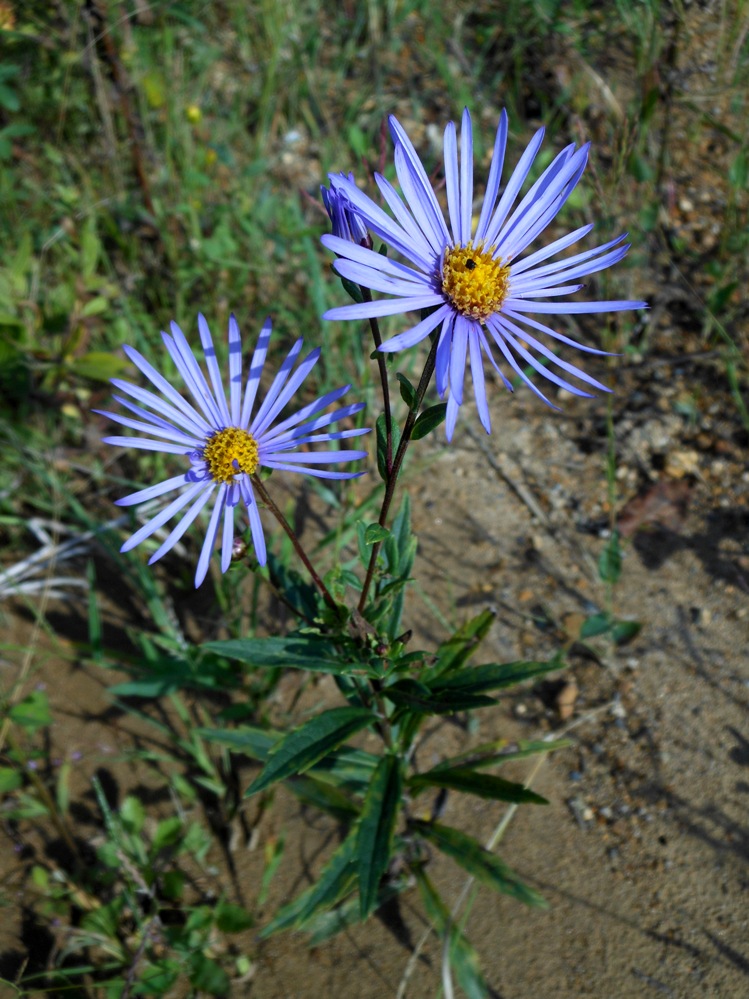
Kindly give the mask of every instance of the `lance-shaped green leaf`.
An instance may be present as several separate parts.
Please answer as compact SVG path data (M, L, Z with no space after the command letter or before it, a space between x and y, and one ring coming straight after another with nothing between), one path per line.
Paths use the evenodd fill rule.
M260 936L265 938L275 933L293 926L299 926L316 914L328 910L352 890L356 877L355 854L356 832L354 829L335 851L321 871L317 881L294 900L282 908L271 922L261 931Z
M446 403L440 403L428 408L421 413L415 421L411 435L411 440L418 440L423 438L438 427L445 420L447 407Z
M479 881L501 892L509 895L529 905L546 908L548 904L539 893L523 882L516 873L499 858L482 847L476 840L459 830L436 823L431 823L414 819L410 824L412 829L453 859Z
M486 798L514 803L548 804L548 800L533 792L521 784L503 779L495 775L479 773L467 768L454 768L449 770L437 769L411 777L408 781L409 787L417 793L431 786L445 788Z
M289 787L299 799L326 812L339 821L347 823L358 817L359 809L346 795L335 786L316 779L312 776L312 772L308 771L305 775L295 777L290 780Z
M375 425L376 435L376 454L378 471L383 481L387 482L389 478L386 422L385 413L377 417ZM400 440L401 434L399 426L395 421L391 419L391 448L390 461L395 456Z
M454 674L430 685L434 695L452 691L464 694L475 694L515 685L527 680L552 671L564 668L566 664L560 658L549 661L522 661L501 664L497 663L486 664L481 666L465 668Z
M263 770L248 789L246 795L252 795L289 776L303 773L328 754L334 750L353 734L373 723L374 719L371 712L362 708L343 707L326 711L291 732L274 747Z
M338 674L347 672L366 671L363 666L351 665L340 659L334 646L329 641L308 636L291 636L287 637L248 638L211 642L202 647L214 653L249 664L257 668L295 668L318 672Z
M487 634L495 618L495 614L489 610L485 610L460 627L446 642L439 646L436 656L436 662L427 675L428 679L447 676L464 666L467 661Z
M399 383L400 393L402 398L411 411L417 409L417 394L416 390L406 376L401 373L397 373L396 377Z
M569 747L572 743L568 740L560 739L552 742L541 740L521 740L517 742L509 742L505 740L497 740L479 745L474 748L456 756L446 759L435 766L432 772L457 768L480 769L501 765L506 762L523 758L541 753L546 753Z
M486 999L489 992L479 968L478 956L475 950L452 920L450 912L423 869L417 868L415 874L426 914L441 937L449 936L450 970L454 971L460 987L470 999Z
M196 730L197 734L205 740L218 743L258 760L264 761L272 749L282 737L281 733L252 726L243 726L232 729L218 729L200 728Z
M376 769L366 795L358 828L357 847L361 920L367 919L376 902L380 880L390 863L394 830L401 798L402 780L401 761L396 755L388 754L382 758Z
M382 692L387 699L398 706L425 714L449 714L460 711L495 705L496 701L484 695L466 694L461 691L451 691L436 693L424 684L410 678L406 678L384 688Z

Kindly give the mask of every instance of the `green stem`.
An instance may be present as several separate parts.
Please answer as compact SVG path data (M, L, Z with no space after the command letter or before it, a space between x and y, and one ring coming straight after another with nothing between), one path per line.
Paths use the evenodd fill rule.
M409 411L403 430L400 442L387 479L385 492L378 522L384 528L394 495L396 485L417 416L433 374L436 360L436 355L439 338L435 336L416 391L416 403ZM371 585L381 542L376 542L372 547L370 559L358 606L359 613L363 611Z
M379 349L382 344L382 338L380 332L377 317L370 317L369 322L376 351L376 356L382 388L386 433L386 466L389 477L392 471L392 418L386 356ZM371 292L365 288L361 288L364 301L372 301Z
M338 613L339 606L315 569L300 542L294 530L273 500L258 477L253 474L251 483L259 496L276 518L291 541L298 556L305 566L327 605Z

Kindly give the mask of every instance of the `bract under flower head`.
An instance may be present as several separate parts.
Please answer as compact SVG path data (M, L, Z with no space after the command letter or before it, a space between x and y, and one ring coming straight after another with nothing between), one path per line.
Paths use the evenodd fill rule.
M467 108L462 117L459 158L455 124L449 122L444 135L445 180L449 225L410 139L394 116L390 118L396 172L403 196L381 175L374 176L392 217L343 176L331 175L331 189L345 196L368 228L409 263L404 263L331 235L322 236L323 243L339 257L333 266L343 278L391 297L330 309L323 319L360 319L428 309L426 318L382 344L381 351L398 351L415 345L439 327L435 374L439 396L447 397L446 436L451 439L463 395L465 368L468 355L480 420L487 432L491 430L482 359L486 355L508 389L512 387L492 355L495 347L511 370L550 406L549 400L525 373L527 365L550 382L574 394L588 397L590 393L555 372L554 367L598 390L609 391L607 387L557 355L534 334L540 333L556 342L593 354L606 353L581 344L530 316L611 312L647 307L645 302L624 300L581 302L559 300L583 287L579 279L616 263L627 253L626 234L600 246L560 259L552 259L591 231L590 223L523 256L557 215L583 174L589 147L566 146L515 205L542 143L543 128L534 135L503 190L499 190L507 140L507 113L500 116L488 179L478 222L473 226L473 148L471 119Z
M241 504L246 510L256 556L262 566L266 561L266 546L251 477L262 468L296 472L327 479L349 479L364 473L326 469L319 466L350 462L366 457L366 450L300 450L303 445L332 442L366 434L367 428L331 432L325 428L362 410L362 402L323 412L343 396L350 385L330 392L278 421L321 355L316 348L293 370L304 341L298 339L260 402L259 388L272 328L269 318L263 326L253 356L246 385L242 391L242 352L239 328L233 314L229 322L229 391L228 400L207 321L199 314L198 325L208 376L204 373L178 324L171 323L171 334L162 333L164 343L193 399L191 404L135 349L125 346L125 353L158 392L152 392L116 378L111 383L124 394L113 397L139 419L108 412L97 411L118 423L148 436L103 438L105 443L181 456L186 468L180 474L116 501L121 506L133 506L174 492L178 495L127 540L120 550L129 551L179 514L179 521L149 560L150 565L171 550L212 497L214 503L196 571L195 585L199 587L207 573L211 554L221 531L221 570L225 573L234 555L234 510Z

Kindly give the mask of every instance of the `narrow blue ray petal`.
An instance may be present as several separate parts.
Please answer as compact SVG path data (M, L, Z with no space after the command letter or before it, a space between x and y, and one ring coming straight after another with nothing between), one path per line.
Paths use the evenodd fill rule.
M603 356L618 356L611 352L592 347L575 340L550 328L534 319L528 315L522 315L514 311L507 309L502 309L502 316L514 320L525 325L528 325L549 336L560 342L568 345L583 352Z
M440 293L433 293L406 299L390 299L359 303L327 310L321 318L328 320L342 320L378 317L397 314L410 311L418 311L442 304L445 297Z
M153 409L169 421L181 427L189 433L193 433L202 439L212 432L212 428L197 411L190 407L192 416L188 416L181 410L174 407L160 397L149 391L119 379L111 379L111 384L115 387Z
M429 261L434 258L435 252L427 239L422 234L418 246L414 246L408 232L405 231L365 194L353 185L348 184L344 181L339 181L340 185L345 191L369 229L404 256L425 270L431 269Z
M267 556L265 539L257 503L249 479L244 479L242 486L255 552L259 565L264 566L267 560Z
M558 409L523 371L518 364L507 344L503 335L489 326L487 328L495 342L499 348L505 359L515 373L536 395L552 409Z
M477 329L471 329L469 335L470 367L474 390L474 394L480 421L486 432L491 433L491 423L486 392L483 364L479 333Z
M221 412L202 371L178 324L170 322L171 337L162 331L162 337L173 360L195 400L213 426L217 427L221 425Z
M249 429L252 434L258 439L261 435L260 427L267 413L271 410L288 379L291 371L303 345L303 341L300 337L292 347L282 364L251 423Z
M271 317L267 317L263 325L252 359L247 383L244 398L239 426L245 430L248 426L256 397L266 357L268 345L272 330Z
M629 243L600 256L589 260L568 269L558 271L554 274L538 274L534 271L528 272L522 280L517 282L513 280L510 287L510 294L514 297L523 297L536 294L533 285L542 284L548 285L548 279L553 277L554 282L573 280L590 275L606 268L620 261L626 254L629 248Z
M197 498L191 507L183 516L159 548L150 557L148 561L149 565L153 564L161 558L174 547L208 502L213 492L213 488L206 488Z
M610 389L578 367L572 365L561 358L525 330L508 321L505 317L498 317L497 325L506 337L515 336L559 367L600 391L610 392ZM550 377L549 368L542 366L538 369L543 371L544 377ZM522 345L515 349L523 350ZM587 394L577 391L576 394ZM565 383L562 387L567 387Z
M290 401L307 377L319 359L321 352L321 348L315 348L300 364L296 371L291 374L286 384L266 409L267 397L253 424L252 432L258 439L262 437L273 421Z
M303 466L296 466L278 461L274 461L268 465L276 470L305 474L314 477L326 479L345 480L362 477L365 473L364 471L354 472L346 472L329 470Z
M614 312L649 308L645 301L602 301L585 303L571 302L538 302L512 298L505 301L503 308L522 313L527 312L543 314L590 314L610 311Z
M227 485L223 482L219 487L218 492L198 561L195 577L195 586L196 590L202 583L208 571L211 555L213 551L218 531L218 522L224 506Z
M450 442L452 439L460 407L460 403L455 400L451 394L448 398L447 403L445 426L446 441Z
M158 436L182 445L186 448L191 450L201 446L202 442L193 437L189 437L173 428L169 428L158 424L148 423L117 414L99 410L92 410L98 414L104 416L121 425L134 430Z
M524 272L578 241L590 232L594 227L592 223L581 227L543 247L521 260L514 261L512 266L513 274L519 274ZM574 260L571 256L568 260Z
M424 281L425 273L377 252L369 248L350 243L345 243L337 237L327 234L320 238L324 246L332 251L342 258L356 262L387 275L414 281ZM427 275L433 277L434 269L429 268Z
M471 118L467 108L464 108L461 125L460 183L460 229L459 238L462 245L466 245L471 238L473 194L473 146Z
M173 454L182 455L188 454L191 449L187 449L184 445L173 444L166 442L151 440L140 438L121 436L102 437L102 442L107 444L144 450L157 451Z
M445 183L449 216L452 233L452 244L461 244L461 221L460 186L455 123L451 121L447 125L444 132L443 150Z
M408 157L401 146L396 145L394 152L394 162L399 183L408 206L415 220L434 255L439 255L450 240L449 234L445 230L445 237L441 236L440 227L435 220L430 199L424 192L421 186L411 171ZM434 197L430 187L428 192ZM441 224L444 228L444 219Z
M481 211L474 240L479 243L484 241L488 223L491 217L498 197L505 154L508 128L508 118L505 110L503 108L499 121L496 133L492 159Z
M506 344L517 352L539 375L561 388L575 395L591 399L592 394L584 390L560 377L556 373L534 356L519 342L515 338L505 324L501 324L503 338ZM603 391L610 391L580 370L567 365L565 366L571 368L575 376L593 384ZM560 360L550 351L543 347L544 356L558 364Z
M239 426L241 415L242 379L242 351L239 327L234 313L231 313L229 320L228 328L230 380L230 409L232 425Z
M186 432L184 428L179 426L175 427L173 423L131 402L122 396L113 393L113 399L128 410L140 417L151 427L159 427L172 433L178 433L183 437L193 442L193 446L200 447L205 439L203 435L197 436L190 431ZM102 412L95 409L94 412Z
M283 462L292 465L302 463L315 465L360 460L367 456L367 452L360 450L342 450L338 451L310 452L289 453L283 452ZM275 458L269 454L265 463L270 466L274 466Z
M505 388L510 392L514 391L512 384L501 370L494 357L489 343L484 332L483 328L479 327L479 338L484 352L498 376L499 376Z
M458 405L462 405L463 399L463 389L467 351L467 342L470 323L465 317L458 315L455 320L450 361L449 379L450 395Z
M587 157L588 147L584 146L574 154L563 159L563 153L558 156L539 179L507 221L498 239L495 255L510 260L519 253L530 241L528 234L536 222L548 212L548 220L544 223L544 227L558 211L563 203L562 195L569 180L580 169L580 162Z
M435 362L435 383L440 398L444 398L447 389L448 375L456 313L451 308L444 318L438 344Z
M234 536L234 510L235 503L231 505L227 502L224 507L224 516L221 551L221 569L222 573L226 572L231 562Z
M124 553L135 547L147 538L190 502L199 493L205 490L211 491L213 487L201 481L190 486L131 536L119 550Z
M319 443L361 436L371 432L369 428L362 428L317 434L299 435L292 438L290 435L269 444L265 442L260 452L261 458L261 465L265 463L263 456L281 453L287 450L291 450L308 443Z
M338 274L354 283L372 290L402 297L409 297L424 293L425 290L432 290L432 279L419 275L419 281L399 279L388 276L380 270L376 270L369 266L343 259L337 259L333 265L334 269Z
M171 403L191 421L197 421L202 424L204 419L171 385L138 351L129 346L125 345L122 350L132 362ZM212 424L205 420L205 425L208 429L212 429ZM126 383L122 383L117 387L124 387Z
M350 406L346 406L331 413L322 415L307 421L308 417L315 416L319 411L336 402L350 389L351 385L345 385L340 388L327 393L291 415L281 423L277 423L275 427L271 427L263 436L262 447L281 437L292 437L297 433L309 433L337 420L341 420L351 412L357 412L364 407L364 403L355 403L355 410ZM292 433L286 433L293 427L298 428ZM303 423L305 426L296 426Z
M150 500L158 497L177 488L188 485L189 482L185 474L180 474L169 479L145 488L122 498L115 500L115 505L125 507L144 503Z
M386 353L407 349L417 344L432 332L446 316L454 312L451 305L443 305L435 310L411 329L390 338L381 345L379 350Z
M506 218L531 168L544 136L544 129L540 128L524 151L508 182L486 231L484 238L488 245L492 245L495 241Z
M512 268L513 275L526 274L531 270L534 277L545 277L582 264L620 244L625 237L625 233L615 239L603 244L564 258L556 260L542 266L528 266L528 261L537 255L535 254L519 263L513 263ZM629 248L629 244L618 247L625 252Z
M198 327L203 353L209 373L213 390L213 395L220 409L222 419L226 426L230 425L230 417L226 402L225 391L214 344L208 324L203 314L198 313Z
M423 166L409 138L395 117L391 115L389 121L392 136L395 143L395 156L398 157L399 149L403 163L404 171L413 182L419 195L418 201L429 214L436 238L437 244L449 242L449 236L442 213L433 190ZM401 186L406 194L400 171L396 162L396 170Z
M431 270L433 265L426 262L434 261L436 256L431 246L424 236L404 202L392 184L384 177L376 172L374 178L386 203L395 217L396 221L413 242L419 258L423 260L426 269Z

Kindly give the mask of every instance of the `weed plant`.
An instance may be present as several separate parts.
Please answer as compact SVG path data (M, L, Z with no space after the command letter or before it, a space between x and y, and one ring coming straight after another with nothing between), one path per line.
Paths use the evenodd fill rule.
M0 816L15 864L6 885L22 885L27 952L5 954L1 974L16 995L241 995L263 937L283 929L304 929L316 945L416 884L427 917L443 942L444 993L489 994L464 922L435 888L427 860L432 849L443 852L480 881L532 903L541 901L492 851L440 821L446 795L463 791L516 804L539 801L533 791L483 769L548 749L549 743L478 746L424 774L416 769L409 746L427 716L475 708L490 689L564 666L563 654L542 663L468 665L492 621L487 611L462 624L429 653L409 644L402 595L419 563L409 519L419 493L395 502L395 517L379 517L392 470L393 429L378 423L380 484L314 481L273 495L292 527L324 515L325 529L301 534L332 601L311 584L288 533L269 534L267 565L259 567L248 553L193 594L196 543L189 533L172 550L166 570L148 568L140 552L118 552L132 521L111 505L114 498L175 473L159 452L115 454L100 442L108 425L89 411L109 404L109 379L124 377L124 343L163 368L160 331L174 316L187 325L203 309L218 331L236 309L248 330L271 310L279 335L268 356L276 368L298 334L323 348L314 390L321 396L351 381L371 424L381 411L380 376L360 328L318 318L345 299L318 236L330 227L317 192L328 171L354 171L361 186L374 167L395 183L384 123L389 112L403 119L432 176L439 175L439 129L466 105L476 110L476 164L489 165L489 134L504 106L510 119L508 162L515 162L538 123L549 130L534 180L566 142L596 141L589 179L567 201L565 229L596 219L600 243L629 227L634 247L612 277L598 279L599 298L648 297L655 320L570 325L565 331L634 362L688 352L710 356L749 434L746 400L747 191L749 180L745 4L720 4L710 50L719 56L712 74L684 68L705 63L685 6L653 0L608 5L550 0L433 4L412 0L322 6L316 2L20 3L0 1L0 231L5 249L0 267L0 529L4 548L0 613L23 612L35 621L30 644L5 640L0 709ZM342 840L311 886L261 926L257 919L283 857L283 837L267 841L263 881L250 891L235 883L232 853L274 801L273 783L283 779L297 796L339 824ZM113 713L131 722L131 738L115 762L136 775L122 794L107 784L104 757L92 767L56 742L56 690L42 660L46 649L105 683ZM600 656L632 637L639 625L616 617L615 587L623 567L614 519L598 568L604 595L576 637ZM394 420L416 422L420 362L404 352L392 388ZM708 136L728 169L696 178L689 194L678 149ZM307 717L299 706L315 672L331 666L342 705ZM612 519L616 501L616 419L627 397L609 403L604 453ZM70 640L53 612L62 598L86 626ZM371 599L344 615L361 578L370 578ZM384 756L348 739L366 730L386 744ZM410 486L426 459L416 450L404 473ZM697 240L690 225L700 212L716 216ZM671 310L680 322L678 338L658 321ZM280 683L291 669L309 671L297 687ZM694 194L710 184L719 194L701 207ZM712 386L694 383L694 410ZM443 411L424 418L421 428L433 432ZM386 316L383 338L404 329ZM226 348L216 336L218 363L226 371ZM426 811L409 805L431 793Z

